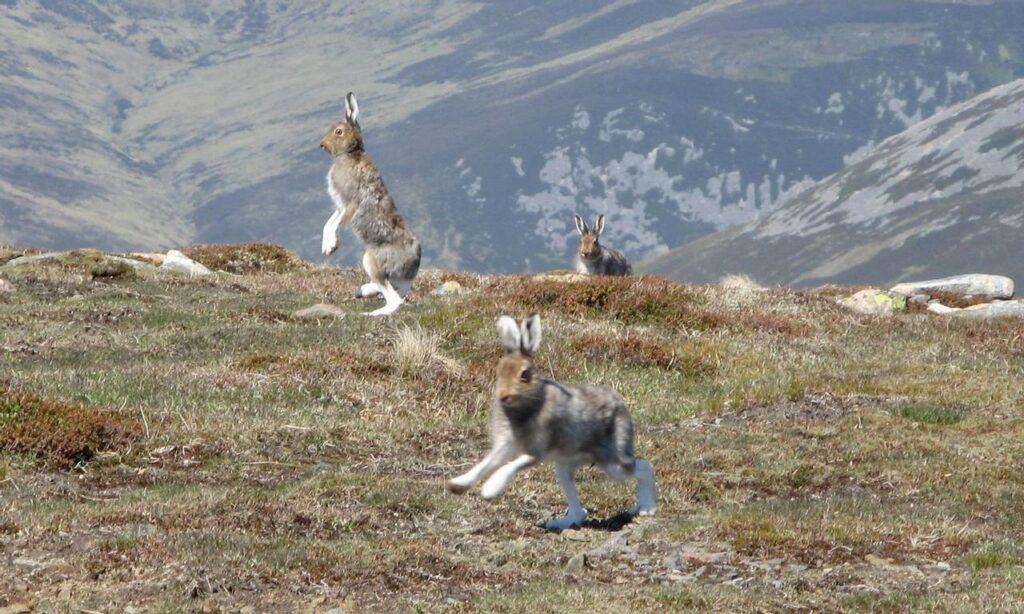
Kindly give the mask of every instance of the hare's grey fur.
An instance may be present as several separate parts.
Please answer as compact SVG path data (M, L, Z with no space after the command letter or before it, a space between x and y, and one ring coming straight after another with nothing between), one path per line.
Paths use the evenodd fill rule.
M574 477L577 468L582 465L596 465L617 481L635 477L638 481L638 502L630 512L635 515L651 515L657 510L653 468L649 462L634 457L633 424L622 397L612 389L594 385L569 386L533 375L533 355L539 346L541 335L541 320L535 315L519 324L507 315L499 319L497 326L507 353L499 362L494 401L491 408L490 425L491 452L466 473L448 481L447 490L457 494L464 493L480 480L485 480L480 494L486 499L492 499L503 493L516 473L541 462L550 461L555 464L557 479L568 500L568 511L564 517L545 523L548 530L560 530L580 525L588 516L578 497Z
M328 256L338 248L338 228L347 222L367 246L361 263L370 279L356 294L360 297L383 295L387 304L368 315L387 315L397 310L418 272L421 259L421 246L400 215L374 163L365 151L358 119L358 103L353 93L346 96L346 115L344 120L332 126L321 143L321 147L335 158L327 177L327 189L336 209L323 229L322 252Z
M593 228L589 227L580 216L576 214L575 221L577 231L581 235L579 248L576 258L576 266L577 272L587 275L618 276L632 275L632 268L625 256L621 251L601 245L599 239L605 228L605 215L599 215Z

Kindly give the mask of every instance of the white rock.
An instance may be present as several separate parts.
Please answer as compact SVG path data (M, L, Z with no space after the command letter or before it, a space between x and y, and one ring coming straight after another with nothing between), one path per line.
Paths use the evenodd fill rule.
M928 294L932 292L943 292L961 295L981 295L1004 299L1012 298L1014 293L1014 283L1012 279L1004 276L981 274L970 274L938 279L915 282L902 283L891 288L891 292L907 296L912 296L918 294Z
M445 282L441 285L432 291L431 295L438 296L448 296L464 294L468 291L459 282L452 280Z
M47 253L25 256L14 258L5 263L3 266L8 267L13 267L48 260L59 258L65 252L49 252Z
M865 289L849 297L840 300L839 304L856 313L864 315L890 315L906 309L906 298L901 295L894 295L879 289Z
M995 301L991 303L975 305L959 311L956 315L960 317L975 319L984 319L1007 318L1011 317L1020 318L1024 318L1024 300L1017 300L1013 301Z
M0 279L0 294L10 294L14 292L15 288L11 283L1 278Z
M181 252L177 250L170 250L166 255L163 262L159 268L162 270L166 270L184 273L193 276L203 276L213 274L208 268L201 264L194 261L186 256Z
M334 305L324 303L320 303L308 308L297 311L293 313L293 317L301 319L338 318L344 318L347 314L341 309Z
M937 302L928 305L927 310L928 312L943 315L941 314L946 314L961 311L960 308L949 307Z

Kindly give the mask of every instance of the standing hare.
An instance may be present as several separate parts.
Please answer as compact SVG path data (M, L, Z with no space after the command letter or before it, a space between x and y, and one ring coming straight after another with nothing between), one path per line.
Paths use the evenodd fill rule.
M534 315L520 324L510 317L502 316L498 321L498 329L506 353L499 361L490 421L491 452L466 473L446 482L447 491L461 495L481 480L485 480L481 492L484 499L494 499L505 491L515 474L522 470L545 461L555 463L557 480L568 500L568 511L564 517L545 523L547 530L560 530L580 525L588 516L579 499L574 481L576 469L581 465L596 465L617 481L635 477L638 481L638 502L630 513L634 515L651 515L657 511L653 468L648 461L635 458L632 420L621 396L612 389L593 385L569 386L536 376L533 367L533 357L541 342L541 324L539 316Z
M633 274L631 266L621 251L602 246L599 242L599 237L603 233L605 225L605 215L599 215L592 230L579 215L574 215L576 227L581 236L576 266L578 272L587 275L624 276Z
M384 306L366 315L389 315L398 309L419 270L421 258L421 246L402 218L386 188L377 168L365 151L358 119L359 109L355 96L350 91L346 98L346 115L344 120L332 126L319 146L335 158L327 176L328 191L336 209L323 228L322 251L328 256L338 249L338 229L343 224L350 223L354 231L367 246L361 262L371 281L361 286L355 296L360 297L383 295L386 302Z

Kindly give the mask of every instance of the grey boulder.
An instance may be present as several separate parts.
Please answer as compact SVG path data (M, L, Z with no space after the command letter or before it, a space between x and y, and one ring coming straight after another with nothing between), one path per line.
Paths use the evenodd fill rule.
M929 294L933 292L942 292L964 296L971 295L982 295L1002 299L1012 298L1014 293L1014 281L1008 277L996 275L980 274L969 274L938 279L915 282L901 283L891 288L891 292L905 296L912 296L920 294Z

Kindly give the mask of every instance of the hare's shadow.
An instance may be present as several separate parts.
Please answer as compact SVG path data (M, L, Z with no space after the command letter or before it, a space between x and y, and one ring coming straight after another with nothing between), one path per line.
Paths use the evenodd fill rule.
M625 511L604 519L593 519L589 518L580 525L572 528L579 529L594 529L609 532L617 532L635 521L638 515ZM563 530L551 530L546 528L542 522L538 526L548 532L558 533Z

